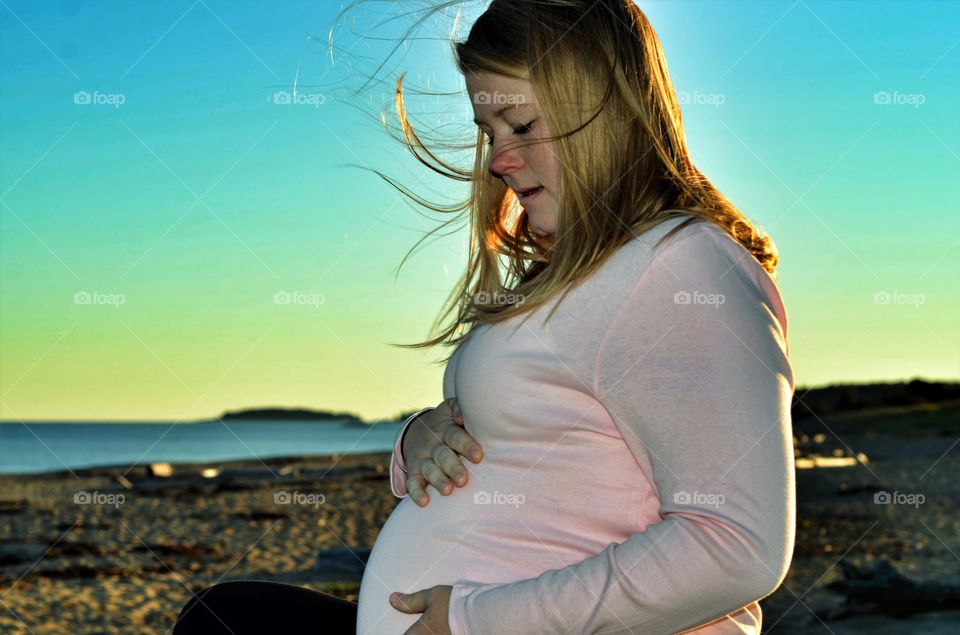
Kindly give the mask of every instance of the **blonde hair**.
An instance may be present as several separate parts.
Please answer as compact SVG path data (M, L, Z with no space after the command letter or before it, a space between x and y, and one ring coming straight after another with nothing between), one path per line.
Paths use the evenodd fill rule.
M693 165L684 136L681 111L658 36L642 11L630 0L494 0L473 25L465 42L452 42L455 61L462 74L488 72L530 81L551 131L560 171L556 230L550 242L533 233L513 191L488 171L490 149L478 129L473 169L465 171L442 160L427 148L407 118L403 95L403 74L396 81L395 104L406 146L423 165L454 180L471 183L470 196L459 205L436 206L387 181L418 203L437 212L467 212L471 222L467 269L447 299L433 329L456 309L456 317L434 338L404 347L425 348L444 342L455 348L474 325L498 323L535 310L588 277L625 243L672 217L691 216L663 237L661 243L691 223L712 222L738 241L771 276L779 260L772 240L760 235L748 219ZM506 258L506 278L501 280L501 261ZM445 221L436 231L459 218Z

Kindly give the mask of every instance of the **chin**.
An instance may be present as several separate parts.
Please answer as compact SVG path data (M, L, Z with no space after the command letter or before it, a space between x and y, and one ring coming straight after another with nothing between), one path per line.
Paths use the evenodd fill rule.
M536 223L531 219L528 220L529 224L530 232L538 236L546 238L551 237L554 233L554 228L546 229L543 226Z
M546 229L542 226L537 225L531 222L530 225L530 231L533 233L543 237L549 237L553 235L556 229L552 228Z
M553 242L553 234L540 231L541 230L531 230L536 240L545 246L552 246Z

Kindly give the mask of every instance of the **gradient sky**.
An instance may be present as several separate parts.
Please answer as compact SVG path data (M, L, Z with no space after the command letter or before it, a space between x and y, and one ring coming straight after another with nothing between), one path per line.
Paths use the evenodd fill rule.
M356 73L370 73L395 43L358 38L346 23L335 30L333 63L325 43L340 2L35 2L0 1L0 420L188 420L214 416L227 409L276 405L351 411L372 420L440 402L443 350L411 351L387 344L422 340L466 262L465 232L426 243L393 279L401 258L433 224L375 175L343 164L354 163L385 171L420 193L448 203L467 191L430 175L378 126L347 103L335 86L359 86ZM698 167L743 211L773 237L780 251L779 282L787 305L792 363L800 386L913 378L958 379L960 373L960 2L691 2L640 2L660 36L683 107L688 141ZM463 89L444 43L426 40L411 43L391 59L387 79L406 71L410 82L437 90ZM472 133L468 98L463 94L441 100L411 98L417 121ZM396 38L409 18L370 30L383 14L420 4L380 2L356 16L355 31ZM271 96L292 88L295 76L313 103L276 104ZM363 97L376 113L390 94L390 85L370 88ZM466 6L462 36L485 2ZM277 304L276 293L296 293L299 303ZM97 103L74 103L83 90Z

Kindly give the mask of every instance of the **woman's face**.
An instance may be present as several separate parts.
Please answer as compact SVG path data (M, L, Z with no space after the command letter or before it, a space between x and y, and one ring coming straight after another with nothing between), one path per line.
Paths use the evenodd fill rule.
M492 150L488 169L516 193L528 217L532 232L542 236L552 236L556 228L559 171L552 140L519 146L513 144L535 140L552 134L536 100L532 85L529 81L486 72L467 74L465 78L477 125L485 134ZM538 187L542 188L538 193L521 197L523 192Z

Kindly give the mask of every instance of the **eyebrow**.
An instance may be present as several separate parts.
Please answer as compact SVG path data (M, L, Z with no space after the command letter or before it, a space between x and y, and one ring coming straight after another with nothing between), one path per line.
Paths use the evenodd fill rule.
M498 117L504 112L508 109L512 107L517 109L532 105L526 102L521 104L510 104L501 108L494 113L494 117ZM482 123L487 123L475 118L474 120L473 120L475 124L479 125Z

